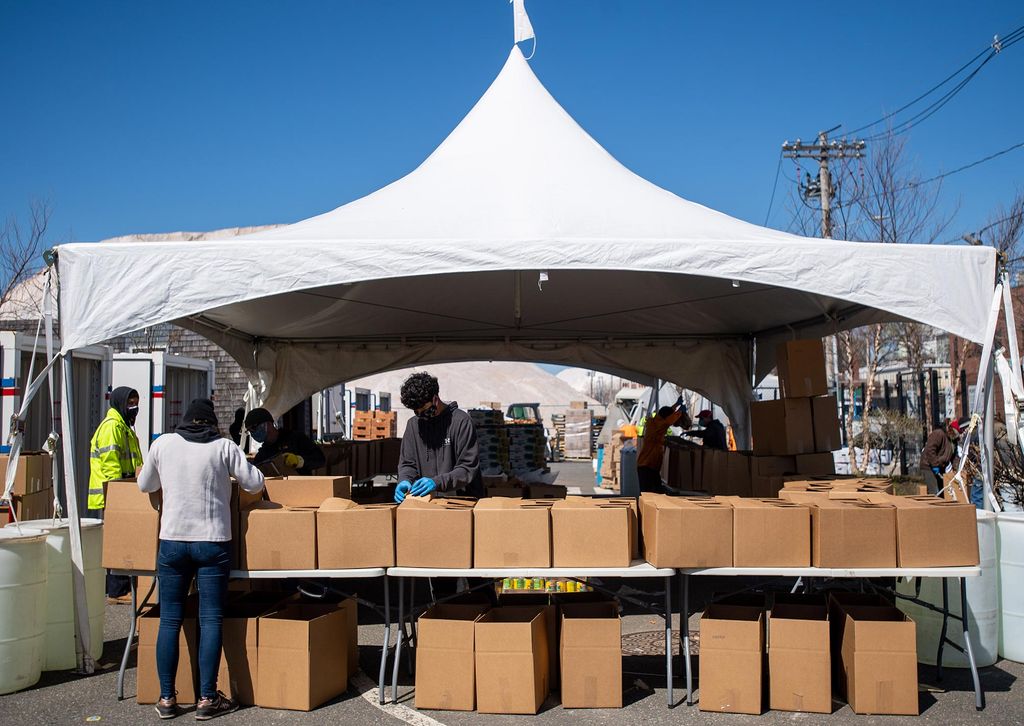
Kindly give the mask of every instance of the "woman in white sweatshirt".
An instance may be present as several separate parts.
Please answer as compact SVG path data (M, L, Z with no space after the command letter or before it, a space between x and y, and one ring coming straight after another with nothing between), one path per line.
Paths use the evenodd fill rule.
M237 444L221 436L212 401L198 398L191 403L179 427L154 441L137 482L142 492L163 491L158 564L160 620L156 655L161 697L155 708L162 719L174 718L181 712L176 702L174 679L179 657L178 645L184 607L193 577L199 592L199 646L200 698L196 712L196 720L205 720L237 710L238 705L216 690L222 643L223 610L230 567L232 475L246 492L257 493L264 487L264 476L248 462Z

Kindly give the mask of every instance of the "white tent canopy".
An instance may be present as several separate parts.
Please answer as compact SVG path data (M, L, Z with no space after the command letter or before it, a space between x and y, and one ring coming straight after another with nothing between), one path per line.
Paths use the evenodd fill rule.
M400 367L461 360L526 360L577 365L645 381L668 379L718 401L743 435L752 379L773 367L774 343L786 337L819 335L876 321L914 319L981 342L995 279L995 252L984 247L869 244L805 238L746 223L676 196L627 170L580 128L540 83L516 46L495 81L451 135L411 174L368 196L311 219L230 240L62 245L57 249L64 351L169 320L195 329L223 346L255 377L263 378L268 408L279 413L326 385ZM130 269L133 293L126 296L123 279Z

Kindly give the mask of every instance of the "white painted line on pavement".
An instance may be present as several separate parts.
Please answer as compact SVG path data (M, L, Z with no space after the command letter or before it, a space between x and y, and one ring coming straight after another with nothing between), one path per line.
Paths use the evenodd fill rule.
M412 726L445 726L441 722L434 719L402 704L380 704L377 684L370 680L365 674L360 671L352 679L362 698L383 712Z

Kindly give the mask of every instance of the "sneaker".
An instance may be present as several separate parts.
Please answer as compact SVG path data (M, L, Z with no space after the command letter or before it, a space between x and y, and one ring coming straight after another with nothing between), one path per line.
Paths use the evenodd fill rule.
M177 704L175 696L169 699L160 698L155 705L155 709L162 720L171 719L181 714L182 710Z
M199 721L209 720L217 717L237 711L239 707L238 703L228 698L218 691L216 697L212 699L206 698L201 699L197 705L195 718Z

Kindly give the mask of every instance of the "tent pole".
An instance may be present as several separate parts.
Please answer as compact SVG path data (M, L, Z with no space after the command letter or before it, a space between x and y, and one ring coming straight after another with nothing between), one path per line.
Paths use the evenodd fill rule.
M994 456L994 359L990 358L988 369L985 374L988 379L985 404L984 423L982 434L983 438L979 443L979 449L982 459L983 489L983 505L985 510L992 511L993 509L995 483Z

